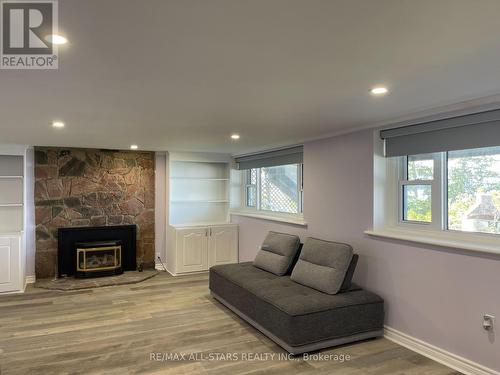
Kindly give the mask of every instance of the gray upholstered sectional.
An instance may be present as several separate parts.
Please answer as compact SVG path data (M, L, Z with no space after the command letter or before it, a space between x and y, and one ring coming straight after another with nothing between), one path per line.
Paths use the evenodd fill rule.
M293 261L287 274L280 276L255 266L252 262L215 266L211 268L209 285L212 296L292 354L298 354L323 348L383 335L384 306L382 298L345 280L340 280L342 286L337 294L329 294L292 280L290 273L295 265ZM351 255L348 270L342 273L351 278L358 257ZM280 271L283 267L283 262L278 262ZM338 280L332 277L333 284L338 284ZM311 260L311 253L306 258ZM319 282L314 279L313 284ZM320 281L320 288L324 286ZM340 256L345 258L345 254Z

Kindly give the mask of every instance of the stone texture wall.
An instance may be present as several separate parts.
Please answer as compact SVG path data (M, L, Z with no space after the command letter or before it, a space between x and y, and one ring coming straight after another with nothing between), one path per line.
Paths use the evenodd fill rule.
M57 259L57 231L59 227L96 226L131 224L137 224L137 264L141 263L147 268L154 267L154 190L155 186L154 171L154 153L148 152L115 151L90 149L50 148L36 147L35 152L35 203L36 225L36 249L35 270L37 278L53 277L56 271Z

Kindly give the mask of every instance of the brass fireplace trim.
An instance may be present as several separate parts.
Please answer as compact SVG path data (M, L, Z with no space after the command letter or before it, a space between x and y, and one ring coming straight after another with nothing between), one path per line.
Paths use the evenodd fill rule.
M113 270L117 268L121 267L121 245L116 246L101 247L89 248L77 248L76 261L77 267L77 271L86 272L93 272L107 270ZM82 252L84 253L84 264L87 265L86 258L86 253L88 252L103 251L107 250L114 250L114 256L115 264L114 266L94 268L80 268L79 257ZM119 262L117 262L117 251L119 254Z

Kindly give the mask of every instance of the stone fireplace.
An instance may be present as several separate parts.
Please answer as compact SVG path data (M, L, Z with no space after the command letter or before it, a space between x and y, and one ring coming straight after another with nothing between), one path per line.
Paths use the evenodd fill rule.
M107 150L66 148L54 148L36 147L35 152L35 193L36 239L36 278L53 277L57 273L58 263L58 232L60 228L122 226L132 225L136 227L136 233L134 257L134 268L140 264L147 268L154 268L154 153L150 152L117 151Z

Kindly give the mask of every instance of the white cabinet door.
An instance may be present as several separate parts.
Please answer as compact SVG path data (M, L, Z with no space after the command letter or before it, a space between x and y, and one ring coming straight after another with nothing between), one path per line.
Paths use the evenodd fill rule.
M20 263L21 259L20 254L21 236L17 237L0 237L0 292L22 291L23 287L23 283L21 279L21 267Z
M177 272L193 272L206 270L208 267L208 228L189 228L187 229L181 229L177 230Z
M213 226L209 227L209 267L215 265L233 263L238 263L238 227L233 225L231 226Z

